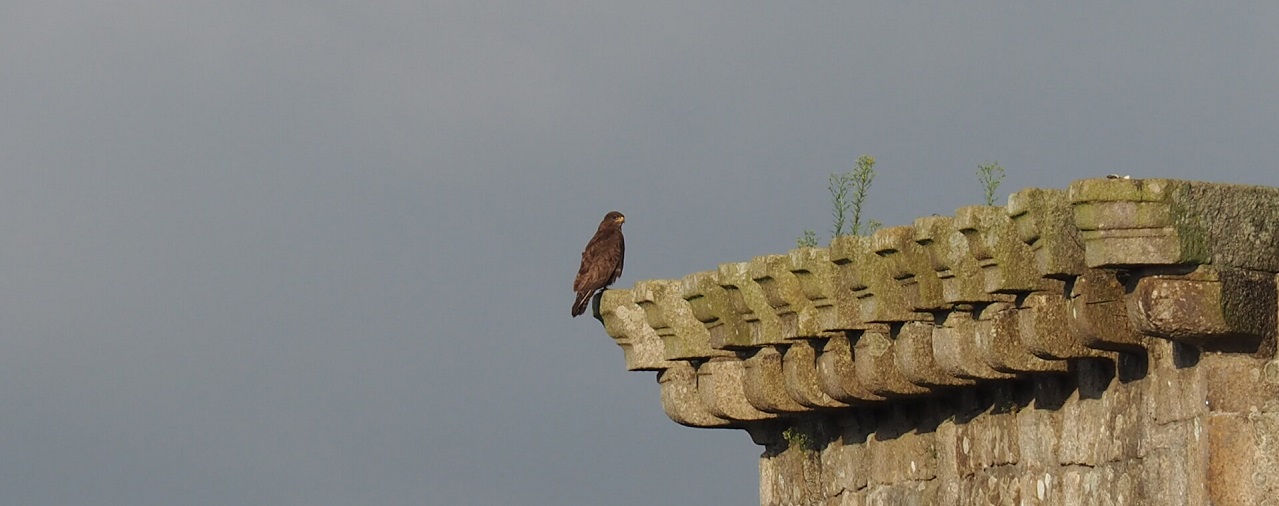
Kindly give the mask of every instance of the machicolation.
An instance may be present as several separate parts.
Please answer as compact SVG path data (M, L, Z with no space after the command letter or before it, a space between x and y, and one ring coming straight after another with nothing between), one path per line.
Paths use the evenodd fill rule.
M1279 188L1158 179L1092 179L1073 182L1068 190L1028 189L1012 194L1006 207L973 206L861 237L839 237L827 248L803 248L669 280L648 280L604 293L597 308L606 330L623 349L628 370L656 371L664 410L674 422L693 427L743 429L764 449L759 465L762 505L1040 504L1045 505L1279 504L1279 363L1275 359L1279 254Z

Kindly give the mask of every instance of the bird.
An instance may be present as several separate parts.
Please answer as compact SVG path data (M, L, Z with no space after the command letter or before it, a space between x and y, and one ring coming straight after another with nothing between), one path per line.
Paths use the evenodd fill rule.
M582 254L581 264L573 285L576 297L572 310L573 317L583 314L595 293L604 289L618 279L622 272L625 246L621 227L626 217L618 211L611 211L605 215L594 235L587 244Z

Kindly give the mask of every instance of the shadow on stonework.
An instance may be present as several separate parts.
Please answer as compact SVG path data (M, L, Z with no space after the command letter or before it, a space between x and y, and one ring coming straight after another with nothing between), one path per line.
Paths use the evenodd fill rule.
M1056 375L1046 375L1032 378L1030 382L1031 386L1032 406L1037 410L1056 411L1063 407L1066 401L1075 389L1067 377Z
M1180 343L1172 342L1172 353L1173 363L1176 368L1182 369L1196 366L1200 362L1201 351L1196 347Z
M1070 368L1073 376L1076 380L1075 387L1079 394L1079 399L1100 399L1109 388L1116 375L1116 368L1114 363L1109 360L1088 358L1071 361Z
M1118 355L1118 363L1116 364L1117 376L1120 382L1126 383L1143 379L1146 377L1149 371L1149 356L1145 353L1134 353L1120 352Z

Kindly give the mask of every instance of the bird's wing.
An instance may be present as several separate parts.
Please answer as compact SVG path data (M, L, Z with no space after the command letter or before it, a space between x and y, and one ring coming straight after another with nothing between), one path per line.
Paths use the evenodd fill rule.
M612 282L620 272L624 246L621 240L620 231L613 229L605 229L596 234L588 244L582 254L582 261L573 288L576 292L601 288Z

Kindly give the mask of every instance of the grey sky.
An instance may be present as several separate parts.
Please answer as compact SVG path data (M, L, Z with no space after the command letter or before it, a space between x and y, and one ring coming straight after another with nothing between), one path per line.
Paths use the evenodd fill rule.
M1001 196L1024 186L1063 187L1074 179L1119 173L1279 186L1279 4L1152 2L939 6L922 3L645 2L628 6L591 2L16 2L0 6L0 294L0 503L161 505L542 504L750 504L757 500L757 449L744 433L685 429L665 419L652 373L625 373L620 352L593 319L568 317L579 251L606 211L626 212L627 268L619 284L680 275L791 248L805 227L829 236L826 176L849 168L860 153L877 156L879 172L866 212L889 225L981 201L975 166L997 159L1008 171Z

